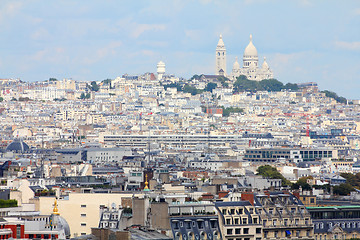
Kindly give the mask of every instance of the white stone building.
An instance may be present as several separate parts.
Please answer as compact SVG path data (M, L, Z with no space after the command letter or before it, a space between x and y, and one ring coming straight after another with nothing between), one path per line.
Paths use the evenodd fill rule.
M220 35L220 38L217 45L216 50L216 65L215 74L218 75L226 76L226 49L224 43L222 39L222 35Z
M233 80L234 80L241 75L245 75L249 80L260 81L264 79L269 79L273 78L273 73L268 64L265 57L261 67L259 67L258 52L252 41L252 35L250 35L250 41L247 47L245 48L243 56L243 67L241 67L238 61L237 56L233 66L232 71L230 75L227 75L226 70L226 50L221 34L216 50L216 70L215 75L221 75L226 76Z

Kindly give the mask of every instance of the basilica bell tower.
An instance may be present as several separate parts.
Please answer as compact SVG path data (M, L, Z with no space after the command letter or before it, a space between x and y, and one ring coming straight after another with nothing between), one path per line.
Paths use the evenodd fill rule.
M226 75L226 49L224 43L222 39L222 35L221 34L216 48L216 64L215 75L227 76Z

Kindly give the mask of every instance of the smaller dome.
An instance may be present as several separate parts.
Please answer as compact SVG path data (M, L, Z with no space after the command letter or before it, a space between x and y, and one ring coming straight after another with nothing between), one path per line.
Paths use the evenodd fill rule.
M53 220L57 225L57 229L60 230L64 230L64 233L66 237L70 237L71 234L69 225L67 221L62 217L58 215L52 215Z
M264 61L262 65L262 68L265 69L269 69L268 63L266 61L266 57L264 57Z
M238 57L236 57L236 59L233 65L233 69L235 70L239 70L240 68L240 64L238 62Z
M6 151L10 151L22 153L28 150L29 148L29 146L20 139L14 139L13 142L12 142L6 147Z
M252 35L250 35L250 41L248 45L245 49L244 53L244 57L257 57L258 55L257 50L253 44L252 41Z

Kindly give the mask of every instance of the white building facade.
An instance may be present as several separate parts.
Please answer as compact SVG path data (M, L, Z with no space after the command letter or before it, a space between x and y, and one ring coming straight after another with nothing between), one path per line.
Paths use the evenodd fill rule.
M241 67L238 61L237 56L233 66L231 74L227 75L226 70L226 50L221 34L216 50L216 70L215 74L229 77L230 79L234 80L241 75L245 75L249 80L260 81L265 79L269 79L273 78L273 73L268 64L265 57L261 67L260 67L259 63L258 54L257 50L252 41L252 35L250 35L250 41L244 51L243 58L243 66Z

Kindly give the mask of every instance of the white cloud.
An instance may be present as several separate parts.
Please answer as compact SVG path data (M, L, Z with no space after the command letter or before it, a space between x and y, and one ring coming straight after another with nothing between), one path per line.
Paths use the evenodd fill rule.
M333 44L338 48L343 49L355 51L353 50L360 50L360 41L349 42L343 41L337 41Z
M29 58L31 61L32 62L40 62L40 63L44 62L48 62L58 64L68 60L68 56L66 56L66 52L64 48L60 47L53 47L49 48L46 48L38 51L29 57Z
M313 4L311 1L307 0L299 0L300 5L301 5L306 7L314 5Z
M4 19L5 21L8 17L15 16L19 11L22 7L23 5L24 4L18 1L12 1L6 4L2 5L2 7L0 7L0 24Z
M38 29L31 34L31 38L34 40L41 40L48 39L50 36L49 32L44 28L40 28Z
M131 32L131 36L134 38L137 38L142 34L147 31L162 31L166 29L166 28L165 24L141 24L135 23L135 25L132 30Z
M144 33L148 31L162 31L166 30L166 25L164 24L150 24L138 23L134 21L131 17L127 17L129 18L124 18L116 22L115 29L113 27L112 32L118 32L123 31L121 32L126 32L133 38L137 38Z
M123 45L121 41L112 41L105 46L100 48L95 51L95 54L88 54L83 58L82 63L89 65L93 64L100 61L102 59L106 57L112 56L116 56L118 53L118 48L122 46Z
M358 9L354 9L353 12L355 15L360 15L360 8L356 8Z

